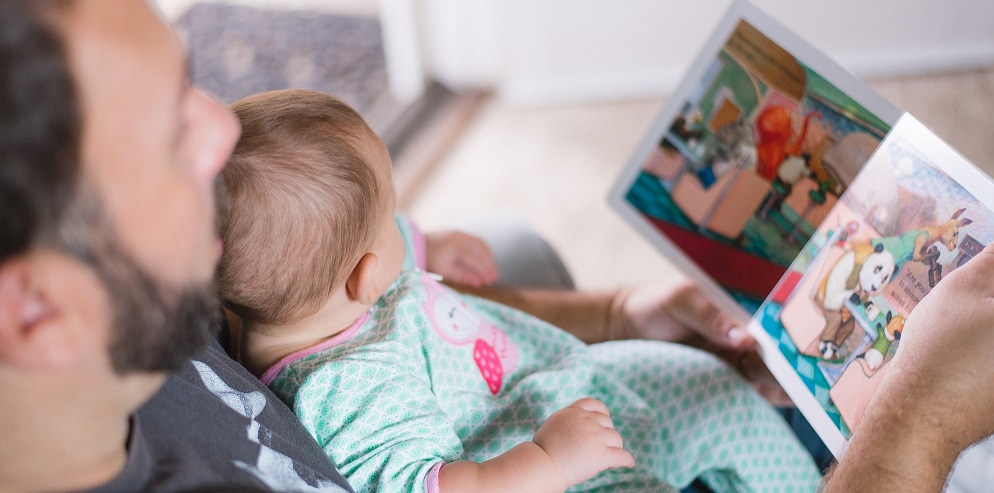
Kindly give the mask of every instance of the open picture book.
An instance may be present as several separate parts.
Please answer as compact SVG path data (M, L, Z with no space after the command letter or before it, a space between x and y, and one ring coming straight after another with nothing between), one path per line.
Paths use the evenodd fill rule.
M744 322L759 342L765 363L834 454L838 458L899 346L904 323L920 300L946 276L978 254L994 237L994 182L913 118L894 107L835 63L750 4L743 0L734 3L635 151L610 193L610 203L622 216L694 280L719 307Z

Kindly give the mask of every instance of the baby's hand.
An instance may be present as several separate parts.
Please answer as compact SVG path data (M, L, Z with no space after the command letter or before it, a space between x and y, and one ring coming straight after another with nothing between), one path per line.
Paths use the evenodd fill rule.
M498 277L498 270L493 256L488 246L480 238L458 231L444 231L433 233L425 234L426 250L426 270L441 275L447 281L472 287L482 287L496 282Z
M606 469L618 467L634 467L634 459L631 454L623 449L622 439L614 428L607 408L601 401L591 398L583 398L551 415L534 435L533 442L543 449L558 467L566 482L568 488L580 484Z

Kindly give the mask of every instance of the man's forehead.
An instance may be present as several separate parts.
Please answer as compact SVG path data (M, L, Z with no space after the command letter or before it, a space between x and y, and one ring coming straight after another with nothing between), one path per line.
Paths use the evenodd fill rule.
M132 57L169 65L161 68L174 70L185 62L183 50L175 36L155 10L145 0L76 0L69 9L64 9L59 17L65 34L74 56L81 57L79 64L109 67Z
M144 0L77 0L72 8L64 12L59 21L66 39L72 71L81 96L85 135L100 128L111 134L130 131L126 127L140 121L145 125L156 126L152 120L160 120L174 113L185 83L186 66L184 50L175 35L152 8ZM167 128L148 128L146 138L157 138L167 135Z

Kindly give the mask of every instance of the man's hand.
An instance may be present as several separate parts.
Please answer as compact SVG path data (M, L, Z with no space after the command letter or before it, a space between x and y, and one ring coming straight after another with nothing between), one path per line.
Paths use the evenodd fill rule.
M680 343L708 351L723 359L747 379L760 394L774 405L788 406L793 404L754 350L757 343L745 328L720 310L703 294L697 286L687 281L676 283L657 283L640 286L619 292L616 296L612 305L609 323L613 339L649 339Z
M444 231L425 234L426 250L426 270L440 275L448 282L477 288L493 284L498 278L498 270L492 253L484 241L474 236L458 231Z
M602 402L592 398L584 398L552 414L542 425L534 435L533 442L543 449L562 474L566 488L580 484L602 471L610 468L634 466L634 459L631 454L623 449L622 439L615 429L607 408Z
M975 258L943 279L913 310L904 328L899 348L889 365L889 369L856 428L845 454L831 477L827 492L870 491L940 491L957 457L966 447L994 433L994 334L994 246L988 246Z
M886 379L891 391L914 396L916 410L943 427L945 435L963 447L994 434L994 366L994 246L988 246L975 258L943 279L914 309L907 320L898 349Z

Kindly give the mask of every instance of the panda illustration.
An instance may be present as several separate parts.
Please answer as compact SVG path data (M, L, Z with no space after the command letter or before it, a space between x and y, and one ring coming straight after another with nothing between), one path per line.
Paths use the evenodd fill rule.
M874 247L861 245L854 246L840 257L831 268L819 287L815 300L821 307L825 320L825 326L821 334L818 350L823 359L830 360L837 358L839 349L855 329L855 320L845 303L849 299L853 304L868 303L868 299L882 290L896 273L895 261L893 255L879 244Z

